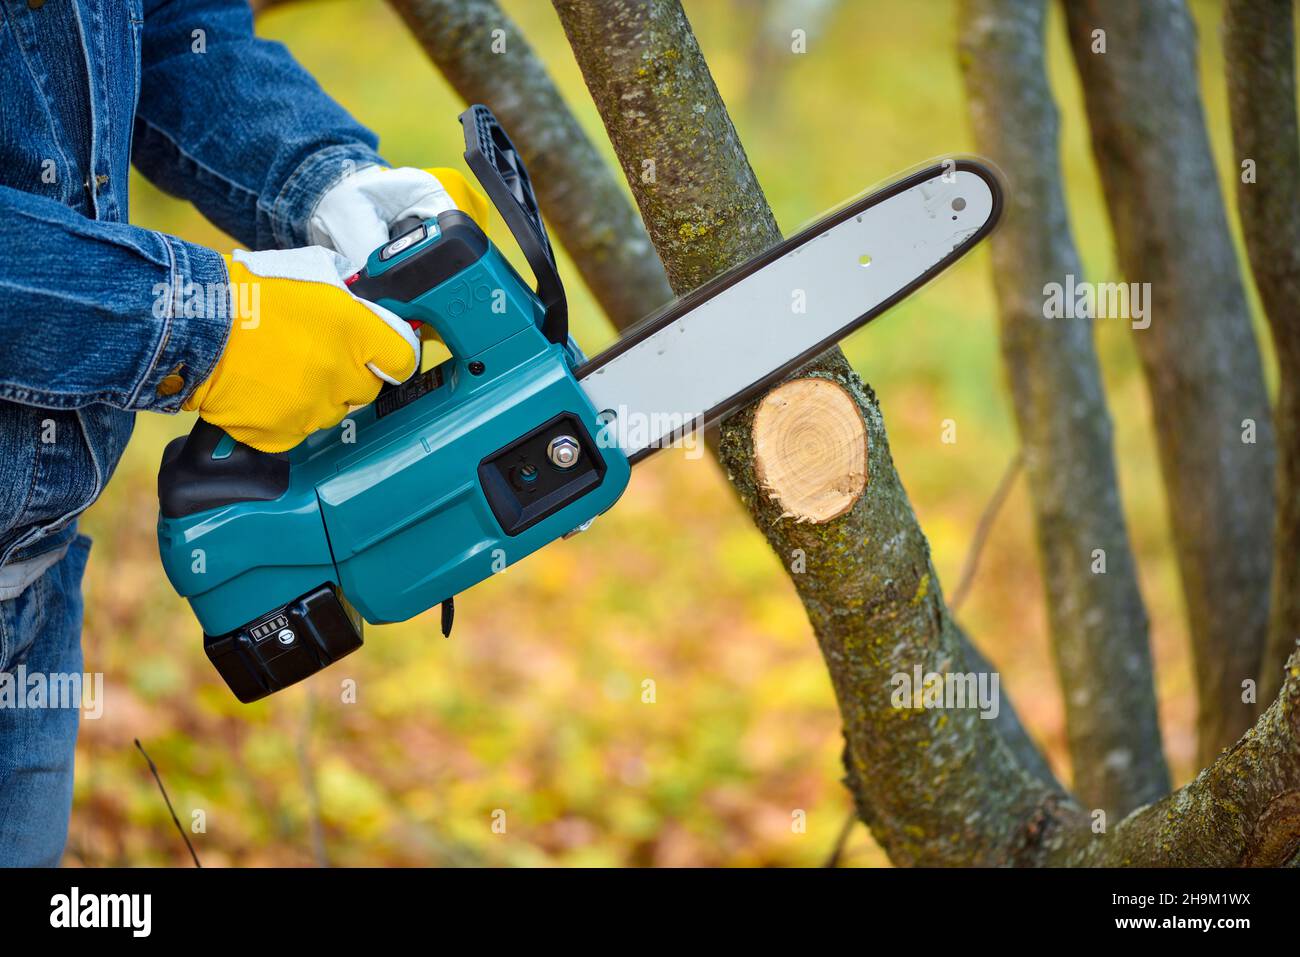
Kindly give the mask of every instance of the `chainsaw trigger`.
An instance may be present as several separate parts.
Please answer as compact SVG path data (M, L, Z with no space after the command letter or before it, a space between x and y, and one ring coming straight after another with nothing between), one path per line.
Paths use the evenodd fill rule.
M442 634L445 638L449 637L452 629L454 614L454 598L449 597L441 603L441 628Z

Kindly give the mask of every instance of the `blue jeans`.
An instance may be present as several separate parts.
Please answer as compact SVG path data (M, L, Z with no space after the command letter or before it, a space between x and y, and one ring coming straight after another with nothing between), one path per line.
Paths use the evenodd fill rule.
M0 866L56 866L61 858L66 840L73 790L73 764L79 717L79 707L16 707L12 700L0 699L0 822ZM90 546L90 538L77 534L64 556L15 598L0 603L0 671L12 676L22 666L26 675L81 674L83 665L80 635L82 620L81 580Z

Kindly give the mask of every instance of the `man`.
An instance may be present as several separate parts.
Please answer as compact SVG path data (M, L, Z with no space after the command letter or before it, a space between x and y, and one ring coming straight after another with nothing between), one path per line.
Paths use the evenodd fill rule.
M452 171L389 170L375 150L376 138L330 99L280 45L256 38L245 0L0 0L0 470L0 672L80 674L81 577L90 544L75 520L103 491L130 435L135 413L191 410L264 452L290 449L314 429L335 425L351 406L372 401L384 381L402 381L416 369L419 344L408 326L386 310L354 298L341 280L388 236L388 224L461 206L482 219L487 204ZM66 839L78 714L76 709L0 707L0 865L57 865ZM249 248L227 256L177 238L126 224L129 162L162 189L193 202L212 222Z

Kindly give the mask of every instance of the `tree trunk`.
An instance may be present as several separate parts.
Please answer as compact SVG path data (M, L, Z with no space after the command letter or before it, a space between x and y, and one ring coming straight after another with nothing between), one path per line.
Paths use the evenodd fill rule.
M849 506L800 523L787 516L786 500L803 501L810 489L782 481L762 487L754 472L755 409L776 400L785 386L727 420L721 430L721 462L754 520L787 567L805 569L790 574L813 624L844 716L846 778L860 815L897 863L1031 863L1056 840L1053 821L1081 813L1058 787L1034 774L1014 751L998 722L981 719L976 709L941 711L892 707L892 678L921 666L923 672L967 671L965 642L945 606L921 531L892 464L883 422L875 397L835 348L798 374L795 381L820 378L838 399L810 411L803 424L805 438L862 433L861 442L830 441L836 452L822 464L822 493L834 494L833 481L853 473L858 448L866 455L866 484ZM555 0L558 12L675 291L683 293L779 241L780 235L680 5L675 1ZM860 421L845 420L847 406Z
M624 329L671 299L671 290L643 226L609 168L562 99L546 69L516 25L494 0L389 0L434 63L466 102L483 102L496 113L523 157L545 216L599 304L617 328Z
M1243 699L1243 681L1257 679L1268 619L1274 459L1273 431L1260 360L1210 150L1199 97L1195 29L1182 0L1068 0L1065 5L1071 45L1084 90L1094 152L1105 191L1121 267L1128 281L1149 284L1149 327L1134 330L1150 393L1170 516L1189 621L1198 695L1198 752L1203 767L1251 726L1256 706Z
M586 81L610 133L620 163L675 292L682 295L729 267L750 258L779 241L782 236L749 164L684 15L677 2L588 2L555 2Z
M1297 125L1294 32L1292 0L1228 0L1225 18L1225 60L1237 171L1239 213L1256 286L1270 324L1279 368L1280 388L1275 416L1279 458L1273 556L1272 602L1268 638L1259 681L1260 702L1266 705L1276 694L1283 676L1283 665L1300 638L1300 132ZM1239 167L1248 161L1254 166L1248 171Z
M1008 375L1035 515L1053 646L1065 705L1074 790L1081 800L1116 817L1167 793L1169 780L1161 746L1146 619L1118 492L1110 422L1088 318L1045 318L1045 292L1049 283L1065 284L1067 275L1082 279L1082 269L1071 235L1058 162L1058 117L1045 71L1043 37L1047 0L964 0L960 15L961 56L978 150L998 165L1011 182L1003 222L991 238L1004 363Z

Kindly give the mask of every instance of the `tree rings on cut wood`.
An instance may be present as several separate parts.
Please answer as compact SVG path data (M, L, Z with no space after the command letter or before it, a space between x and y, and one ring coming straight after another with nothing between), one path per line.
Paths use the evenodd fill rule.
M839 383L821 378L802 378L785 383L767 394L758 407L753 422L755 475L759 486L783 508L783 517L819 525L845 514L863 493L867 482L868 440L864 421L852 396Z

